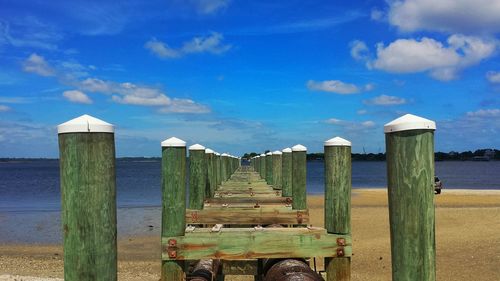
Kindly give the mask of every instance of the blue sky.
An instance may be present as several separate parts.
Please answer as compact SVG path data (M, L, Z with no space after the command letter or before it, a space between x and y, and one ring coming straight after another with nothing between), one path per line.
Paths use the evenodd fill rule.
M240 155L245 152L281 149L299 143L306 145L311 152L321 152L323 140L338 136L351 140L354 152L381 152L385 150L383 125L407 112L437 121L436 150L445 151L500 147L500 37L500 2L496 0L452 1L409 0L399 1L295 1L180 0L144 1L0 1L0 152L0 157L58 157L56 125L83 114L89 114L116 125L117 156L160 156L160 141L172 136L186 140L188 144L199 143L218 151Z

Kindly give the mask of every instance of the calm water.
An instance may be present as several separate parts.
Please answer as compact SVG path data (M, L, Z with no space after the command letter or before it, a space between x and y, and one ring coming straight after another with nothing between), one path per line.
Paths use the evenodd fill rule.
M0 163L0 211L23 211L38 210L43 211L60 210L59 169L57 161L35 161L33 162L7 163ZM135 162L129 161L117 161L117 202L119 207L159 206L161 201L160 180L160 161ZM496 161L489 162L436 162L436 172L444 184L445 188L492 189L500 189L500 162ZM352 184L354 188L368 187L373 188L386 187L386 162L352 162ZM324 172L323 167L323 162L319 161L308 162L307 173L307 188L309 193L322 193Z
M34 162L0 163L0 243L11 242L34 243L60 243L60 214L59 167L57 161L36 161ZM161 193L160 188L160 161L137 162L127 161L117 161L117 192L118 218L118 236L138 234L159 234ZM436 170L437 174L443 182L445 188L494 189L500 189L500 161L493 162L436 162ZM380 188L386 186L386 162L352 162L352 183L354 188ZM323 161L314 161L307 164L307 188L309 193L317 194L323 192Z

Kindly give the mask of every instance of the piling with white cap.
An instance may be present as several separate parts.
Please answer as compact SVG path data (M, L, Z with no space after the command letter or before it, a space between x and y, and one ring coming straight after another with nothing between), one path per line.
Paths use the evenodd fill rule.
M57 126L58 132L60 160L60 182L62 206L63 243L64 247L64 279L68 281L106 280L117 281L116 200L115 157L114 126L108 123L88 115L84 115Z
M384 128L386 144L388 191L391 240L392 280L428 280L432 281L436 279L435 256L435 222L434 199L434 132L436 128L435 122L415 115L407 114L386 124Z
M162 237L185 236L186 218L185 220L186 207L186 141L173 137L166 140L161 143L162 149L162 226L161 231ZM183 280L183 268L184 264L182 261L168 260L163 260L162 265L161 280L171 280L178 281Z
M207 167L205 155L205 147L199 144L196 144L189 147L189 172L190 170L189 179L189 208L192 209L199 210L203 209L203 205L205 197L205 191L207 184Z
M216 191L221 184L222 182L222 167L221 154L217 152L215 152L216 164L215 166L216 170L216 181L217 185L216 186Z
M324 223L327 233L345 235L350 235L351 231L351 180L352 176L351 171L351 142L339 137L335 137L324 142L324 174L325 196L325 208ZM351 270L351 257L338 257L336 258L329 258L325 259L326 270L328 276L345 276L346 280L350 280Z
M273 183L273 165L272 152L268 152L265 154L266 168L266 172L265 177L267 184L272 185Z
M292 147L292 197L293 195L292 209L303 210L307 209L306 184L306 172L307 148L304 146L299 144Z
M273 173L272 171L273 177L273 189L280 190L282 189L282 152L277 150L272 153L272 159Z
M228 156L230 156L226 153L222 153L224 154L221 154L221 171L222 181L226 181L227 180L229 176L228 167L229 163L228 162Z
M216 160L214 152L212 149L207 148L206 150L205 148L205 157L207 165L207 187L206 191L205 196L206 197L210 198L214 196L216 187L216 169L215 171Z
M260 172L259 170L260 175L263 180L266 180L266 156L265 154L261 154L260 156L261 160L260 167Z
M285 197L291 197L292 195L292 149L290 148L286 148L282 150L282 196Z

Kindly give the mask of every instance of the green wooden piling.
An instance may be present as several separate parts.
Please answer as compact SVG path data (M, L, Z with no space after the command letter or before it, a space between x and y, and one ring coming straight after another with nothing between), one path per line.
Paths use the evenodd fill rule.
M267 152L265 158L266 164L265 179L268 184L271 185L273 184L273 173L272 154L271 152Z
M189 180L189 208L199 210L203 209L203 204L205 197L205 192L207 184L207 166L205 156L205 147L198 144L196 144L189 147L189 169L190 173Z
M162 142L162 237L183 236L185 233L186 220L185 222L186 204L186 143L179 139L173 137ZM183 269L184 263L181 261L162 261L161 281L179 281L184 280L184 274Z
M282 150L282 196L287 197L293 196L292 195L292 152L291 148L286 148Z
M221 169L221 158L220 153L215 152L216 164L215 166L216 170L216 181L217 185L216 186L216 190L218 189L220 184L221 184L222 180Z
M434 201L434 135L435 125L433 121L409 114L407 114L385 125L384 129L386 140L389 213L391 240L392 280L398 281L403 280L421 280L432 281L436 280L435 255L435 224Z
M264 180L266 179L266 155L264 154L259 155L261 156L260 173L261 178Z
M348 141L339 137L332 138L324 143L325 205L324 225L328 233L337 234L351 234L351 166L351 143ZM350 257L340 257L332 259L328 258L325 261L328 281L345 281L350 280L351 265Z
M214 196L216 188L216 167L215 169L216 163L216 157L213 150L209 149L206 149L205 151L207 167L207 180L206 197L211 198Z
M227 180L228 176L228 168L227 170L228 163L227 158L228 160L228 155L227 153L223 153L221 156L221 172L222 180L223 182Z
M86 114L58 126L58 133L60 157L60 181L62 205L62 217L64 256L64 280L69 281L89 281L93 280L104 281L117 281L116 202L115 160L114 127L110 124Z
M306 184L306 161L307 147L300 145L292 146L292 193L293 197L292 206L293 209L307 209Z
M274 151L272 155L273 175L273 189L282 189L282 152L280 151Z

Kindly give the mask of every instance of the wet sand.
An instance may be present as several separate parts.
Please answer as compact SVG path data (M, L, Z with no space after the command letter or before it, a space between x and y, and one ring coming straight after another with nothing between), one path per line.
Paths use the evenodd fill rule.
M500 190L444 190L442 194L436 197L437 280L486 280L496 281L500 280ZM387 200L387 192L381 189L354 189L352 199L352 233L353 237L352 280L391 280L390 244ZM31 276L47 278L63 278L62 246L52 245L5 244L0 246L0 281L9 280L49 280L47 279L32 279L18 276ZM128 237L122 237L119 241L119 280L147 280L155 281L159 279L160 261L159 237L156 230L149 235L141 234ZM308 202L313 226L323 226L323 196L309 196ZM252 278L238 277L230 280L253 280ZM9 275L20 275L15 277Z

